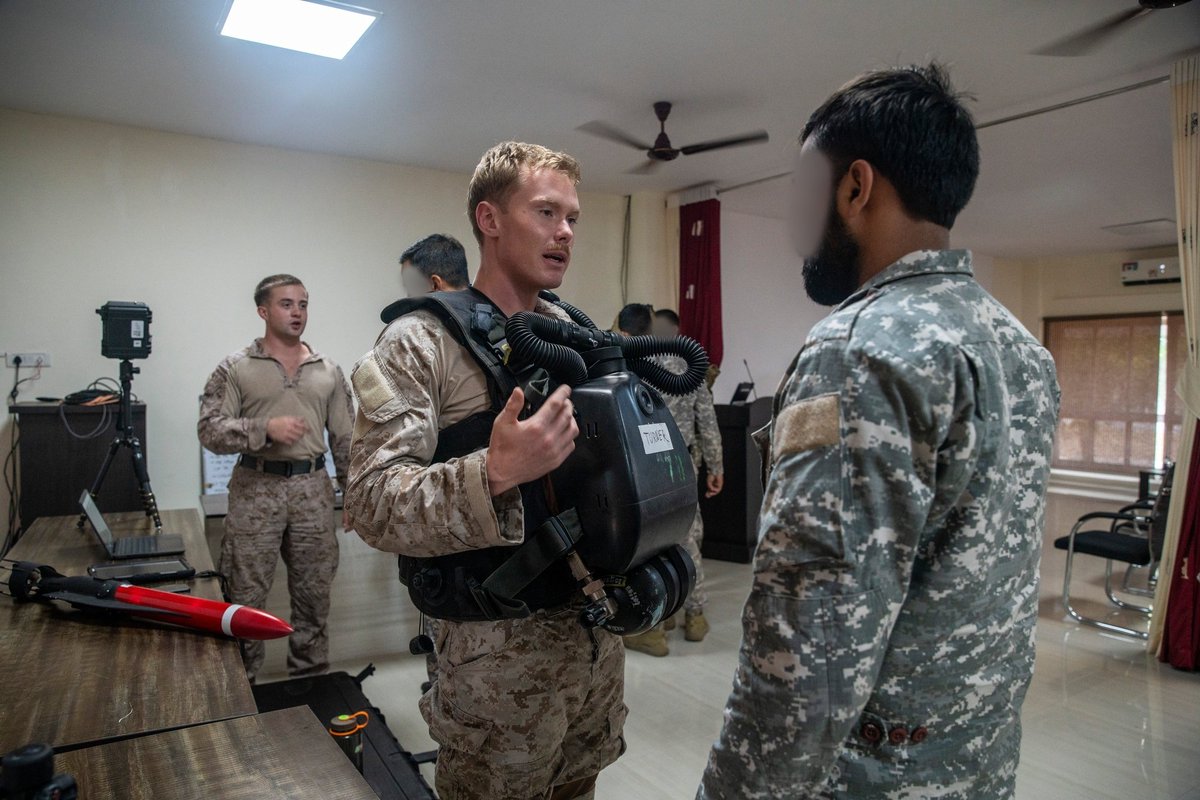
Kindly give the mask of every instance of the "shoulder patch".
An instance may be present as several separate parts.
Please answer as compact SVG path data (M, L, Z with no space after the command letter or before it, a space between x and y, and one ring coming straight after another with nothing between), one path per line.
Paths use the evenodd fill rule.
M775 425L772 456L775 462L785 456L836 444L840 441L840 399L838 394L831 393L809 398L789 406L780 413Z
M351 381L360 409L367 418L376 423L386 422L409 410L412 402L388 381L377 360L374 351L364 357L355 365L351 377Z

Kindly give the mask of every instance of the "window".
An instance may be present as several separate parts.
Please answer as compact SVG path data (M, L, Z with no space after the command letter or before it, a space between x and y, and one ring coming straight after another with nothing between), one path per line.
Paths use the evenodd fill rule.
M1127 474L1160 465L1164 459L1174 457L1182 426L1182 405L1174 391L1186 354L1186 340L1181 313L1159 313L1126 316L1046 319L1046 345L1055 358L1062 395L1062 403L1054 453L1053 467Z

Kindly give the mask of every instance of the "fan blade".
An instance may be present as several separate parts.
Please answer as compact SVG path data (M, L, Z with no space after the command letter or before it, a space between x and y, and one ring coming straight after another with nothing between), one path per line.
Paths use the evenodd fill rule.
M1151 12L1150 8L1139 7L1114 14L1099 22L1067 36L1057 39L1031 52L1036 55L1063 57L1071 57L1085 55L1115 34L1123 25Z
M769 141L768 132L760 130L755 132L694 144L679 148L679 152L684 155L689 155L724 148L746 145Z
M626 174L630 174L647 175L656 172L663 162L658 159L647 159L644 163L636 167L626 170Z
M611 141L619 143L644 151L651 149L651 145L639 141L630 135L613 126L600 121L592 121L579 126L577 130Z

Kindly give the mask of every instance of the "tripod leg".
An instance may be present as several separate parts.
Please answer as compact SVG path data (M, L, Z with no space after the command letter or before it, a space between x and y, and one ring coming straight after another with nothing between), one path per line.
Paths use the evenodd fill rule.
M131 449L133 461L133 466L141 491L146 515L153 518L156 530L161 532L162 526L156 499L152 489L147 467L139 439L133 435L128 443Z
M116 437L112 441L99 471L89 491L93 499L97 497L116 453L123 443L121 437ZM81 513L77 522L77 528L83 528L86 520L86 515Z

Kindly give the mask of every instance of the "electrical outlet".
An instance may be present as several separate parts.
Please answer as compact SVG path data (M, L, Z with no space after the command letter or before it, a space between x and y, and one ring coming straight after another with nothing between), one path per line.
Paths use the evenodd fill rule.
M5 362L7 367L12 368L17 366L15 359L19 357L21 360L20 367L28 369L33 369L39 367L47 367L51 366L51 359L49 353L32 352L11 352L5 354Z

